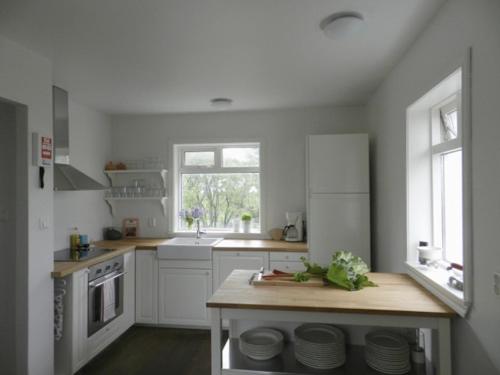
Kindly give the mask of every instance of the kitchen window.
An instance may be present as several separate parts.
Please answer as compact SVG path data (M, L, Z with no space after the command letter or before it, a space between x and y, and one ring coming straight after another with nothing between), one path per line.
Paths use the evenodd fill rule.
M227 143L211 144L174 144L174 154L176 172L175 177L174 231L179 232L188 232L194 230L194 226L190 227L188 222L178 215L181 211L197 208L201 209L200 226L205 232L230 233L238 233L243 232L243 224L240 219L244 213L251 216L249 233L261 233L262 222L261 217L261 150L260 143Z
M406 134L407 216L407 259L406 266L408 273L429 290L464 317L472 301L471 271L472 265L471 226L471 172L470 83L470 56L446 78L407 108Z

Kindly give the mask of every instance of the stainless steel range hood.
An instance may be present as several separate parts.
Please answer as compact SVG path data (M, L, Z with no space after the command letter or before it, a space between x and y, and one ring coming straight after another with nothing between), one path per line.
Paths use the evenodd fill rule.
M68 93L63 89L53 86L53 122L54 144L54 153L55 157L54 164L54 190L63 191L94 190L101 190L106 189L106 187L77 169L70 164L69 151L69 121L68 98Z

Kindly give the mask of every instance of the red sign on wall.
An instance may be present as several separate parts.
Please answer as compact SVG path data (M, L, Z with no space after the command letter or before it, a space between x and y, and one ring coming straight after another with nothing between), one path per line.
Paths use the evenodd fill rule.
M42 136L41 139L41 157L42 161L51 161L52 159L52 138Z

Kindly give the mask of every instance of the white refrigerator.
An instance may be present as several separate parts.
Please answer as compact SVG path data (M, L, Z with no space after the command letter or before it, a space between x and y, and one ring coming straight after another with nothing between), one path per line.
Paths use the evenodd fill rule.
M325 265L329 264L333 253L339 250L347 250L360 257L370 266L371 261L370 240L370 202L369 179L369 142L367 134L342 134L340 135L314 135L308 136L307 145L307 182L308 240L310 259L315 262Z

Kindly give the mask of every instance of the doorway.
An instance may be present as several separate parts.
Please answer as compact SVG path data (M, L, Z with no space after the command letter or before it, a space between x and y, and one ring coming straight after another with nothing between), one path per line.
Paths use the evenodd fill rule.
M27 134L27 122L28 110L27 106L0 98L0 255L1 259L0 266L0 325L0 362L5 373L22 373L25 365L27 329L27 258L28 198L27 169L28 165Z

